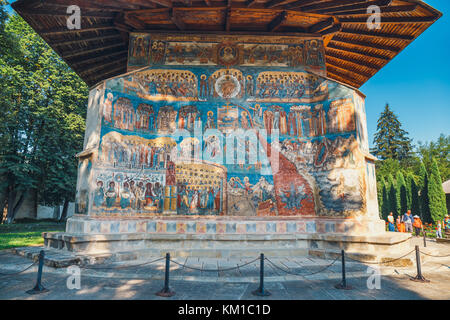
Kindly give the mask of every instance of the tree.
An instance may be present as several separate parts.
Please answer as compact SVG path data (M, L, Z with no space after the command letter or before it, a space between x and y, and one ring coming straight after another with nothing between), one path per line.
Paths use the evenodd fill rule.
M397 188L397 208L399 208L400 212L400 214L404 214L408 210L407 197L408 199L407 193L407 189L406 184L403 173L400 171L398 171L396 176Z
M13 15L6 21L5 34L13 40L15 47L6 49L6 53L0 57L0 116L0 186L7 196L7 222L12 222L27 194L37 192L39 203L50 205L59 205L74 199L76 179L77 161L74 155L82 149L87 97L87 86L19 16Z
M450 135L446 136L442 133L436 142L422 143L420 141L418 146L417 151L420 155L428 171L432 170L431 169L432 159L436 159L441 176L443 182L444 182L450 179Z
M380 184L381 186L380 190L381 188L380 195L381 193L380 200L380 214L382 219L386 221L390 211L389 210L389 203L388 194L389 184L388 186L383 176Z
M389 174L388 177L388 184L389 186L388 193L389 213L392 212L395 218L398 216L398 204L397 195L398 193L396 184L392 175L393 174Z
M442 185L442 181L436 159L432 159L431 171L428 186L429 205L431 217L434 222L440 221L444 219L445 214L447 213L446 200L445 194Z
M419 189L412 173L408 173L407 178L407 185L409 189L409 191L411 195L411 201L408 207L409 208L410 208L413 215L417 215L421 216L423 221L423 216L422 216L420 208L419 193Z
M381 115L377 124L377 130L374 139L374 148L370 151L379 158L383 160L390 159L398 160L402 161L410 157L412 149L412 140L408 136L408 132L402 129L402 126L396 115L392 111L387 103L384 111Z
M431 219L431 215L430 211L428 191L429 187L428 188L429 183L428 174L426 170L425 166L423 162L422 161L419 170L419 174L418 185L420 194L419 199L422 219L423 221L428 223L432 222Z

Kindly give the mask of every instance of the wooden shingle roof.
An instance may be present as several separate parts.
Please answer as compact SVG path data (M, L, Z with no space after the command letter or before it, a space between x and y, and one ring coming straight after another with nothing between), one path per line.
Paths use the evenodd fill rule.
M328 77L357 88L361 86L431 25L443 15L420 0L216 0L19 0L11 5L31 26L68 64L89 85L93 85L104 79L126 72L129 32L223 32L228 33L241 32L260 34L320 34L324 39ZM71 5L78 5L81 9L81 29L68 30L66 8ZM369 16L367 9L371 4L381 7L381 28L377 30L369 30L366 23Z

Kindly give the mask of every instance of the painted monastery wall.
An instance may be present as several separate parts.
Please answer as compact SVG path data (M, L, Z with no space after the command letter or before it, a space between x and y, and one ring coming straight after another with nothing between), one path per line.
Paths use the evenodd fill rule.
M378 219L378 211L374 163L369 154L364 99L359 92L326 78L323 44L321 38L204 35L130 34L129 73L103 82L91 90L84 150L80 156L76 212L104 216L202 215L244 216L292 216L347 217L368 216Z

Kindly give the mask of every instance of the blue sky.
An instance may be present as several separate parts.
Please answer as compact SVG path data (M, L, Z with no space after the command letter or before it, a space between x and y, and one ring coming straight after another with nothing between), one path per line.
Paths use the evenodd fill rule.
M369 135L371 145L376 128L377 121L387 102L401 121L405 130L409 132L415 143L436 140L441 133L450 135L450 40L447 33L450 29L450 0L426 0L426 2L443 13L443 17L428 29L364 85L360 89L366 96L366 107Z
M414 139L414 143L436 140L441 133L450 135L450 40L447 33L450 29L450 0L427 0L425 2L442 12L444 16L430 27L395 58L359 89L366 95L366 107L369 135L371 144L375 133L378 118L387 102L402 122L404 129L410 133L410 137Z

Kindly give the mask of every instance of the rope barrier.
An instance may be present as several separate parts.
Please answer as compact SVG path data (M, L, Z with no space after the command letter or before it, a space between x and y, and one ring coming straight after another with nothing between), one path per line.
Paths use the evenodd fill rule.
M374 262L364 261L352 258L347 255L349 254L346 254L347 258L353 261L359 262L361 263L377 265L380 264L386 264L394 262L403 258L407 256L416 250L413 250L398 258L386 261L378 262Z
M253 263L260 259L259 258L259 257L251 261L241 265L237 265L236 267L227 268L223 269L202 269L184 265L177 262L173 260L169 260L172 262L176 264L185 268L198 271L211 272L224 272L238 269L242 267L244 267Z
M328 265L324 268L316 272L315 272L308 274L299 274L293 273L283 268L278 266L268 258L265 259L274 267L288 274L296 276L300 276L302 277L314 275L322 272L326 270L336 263L336 262L340 257L338 256L332 263Z
M34 262L29 266L22 270L18 272L8 273L0 273L0 276L6 276L17 275L24 272L28 270L37 263L37 262L38 261Z

